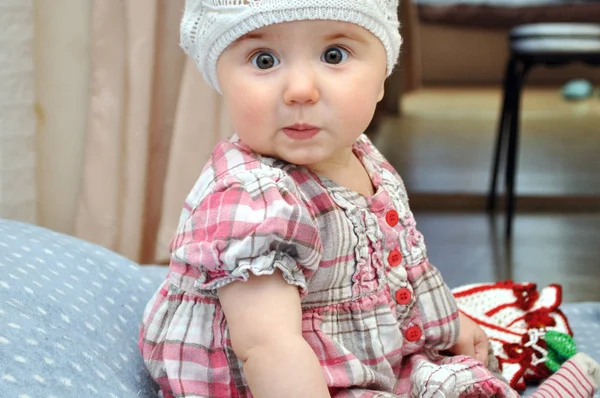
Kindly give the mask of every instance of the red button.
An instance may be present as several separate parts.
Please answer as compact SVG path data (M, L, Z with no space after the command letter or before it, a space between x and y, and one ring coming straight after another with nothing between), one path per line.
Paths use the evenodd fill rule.
M391 250L388 256L388 261L389 265L393 267L397 266L401 263L402 259L402 255L400 251L396 249L392 250Z
M407 304L410 302L411 298L411 293L409 289L407 288L400 288L396 293L395 297L398 304L403 305Z
M409 342L414 342L418 341L421 337L422 335L422 331L420 327L415 325L409 327L406 332L405 337Z
M392 209L393 210L389 210L386 214L386 222L392 227L396 226L398 224L399 218L397 211Z

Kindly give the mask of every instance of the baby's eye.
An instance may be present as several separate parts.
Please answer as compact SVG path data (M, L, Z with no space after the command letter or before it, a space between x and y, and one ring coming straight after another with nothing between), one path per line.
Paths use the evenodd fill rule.
M269 52L262 51L257 53L252 57L251 61L254 66L260 69L264 70L272 68L278 65L280 62L276 56Z
M347 60L349 56L348 52L344 49L340 47L330 47L323 53L321 61L331 64L338 64Z

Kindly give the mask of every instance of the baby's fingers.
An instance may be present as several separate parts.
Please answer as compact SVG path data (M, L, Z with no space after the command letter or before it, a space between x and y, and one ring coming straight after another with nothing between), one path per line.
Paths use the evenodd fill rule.
M475 341L474 352L474 357L478 360L484 363L485 366L487 367L489 363L489 342L487 338L480 339L482 340Z
M476 352L475 351L474 341L471 339L459 339L457 342L450 350L453 354L458 355L463 355L473 357L475 357Z

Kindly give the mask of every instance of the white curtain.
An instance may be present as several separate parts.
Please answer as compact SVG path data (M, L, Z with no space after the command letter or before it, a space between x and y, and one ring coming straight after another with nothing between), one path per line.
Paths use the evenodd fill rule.
M36 192L36 119L34 98L34 70L33 66L34 10L32 1L20 0L1 0L0 5L0 206L0 216L30 222L36 222L37 209Z
M74 235L102 245L144 264L168 261L168 243L174 232L184 199L201 170L217 140L232 133L231 127L223 113L221 97L203 82L201 74L179 47L179 23L184 4L184 0L92 0L89 50L90 70L86 132L83 154L82 177L75 209Z
M36 92L38 115L37 157L38 165L37 185L38 193L38 224L63 233L72 234L77 198L79 191L82 172L83 150L87 120L87 110L90 62L89 52L90 42L91 0L35 0L33 4L35 9L35 62Z

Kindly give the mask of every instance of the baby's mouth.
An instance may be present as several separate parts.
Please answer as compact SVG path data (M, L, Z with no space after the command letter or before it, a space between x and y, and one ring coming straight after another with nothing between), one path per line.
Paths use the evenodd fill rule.
M284 127L282 130L288 137L297 140L306 140L311 138L318 134L322 130L315 126L310 125L306 124L295 124L290 126Z

